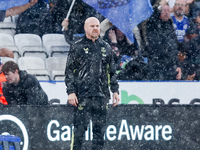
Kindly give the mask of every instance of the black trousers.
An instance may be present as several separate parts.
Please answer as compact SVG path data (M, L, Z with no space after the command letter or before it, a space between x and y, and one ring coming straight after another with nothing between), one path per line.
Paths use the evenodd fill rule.
M93 135L92 146L92 150L101 150L103 149L104 141L104 134L105 132L104 127L106 123L106 111L107 101L105 98L99 97L92 97L88 98L84 98L78 99L79 103L78 107L75 107L74 110L74 133L71 145L71 150L73 146L73 150L81 150L84 134L87 129L88 123L89 125L90 117L92 120Z

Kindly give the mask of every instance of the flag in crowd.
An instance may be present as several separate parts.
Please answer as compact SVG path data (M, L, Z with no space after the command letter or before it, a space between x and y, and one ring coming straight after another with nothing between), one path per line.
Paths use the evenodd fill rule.
M151 6L150 0L82 0L86 3L91 6L95 9L105 17L111 22L128 37L131 42L134 42L133 32L132 31L134 27L144 20L150 17L153 11L152 4Z
M19 6L23 5L29 2L29 0L0 0L0 10L6 10L12 7Z

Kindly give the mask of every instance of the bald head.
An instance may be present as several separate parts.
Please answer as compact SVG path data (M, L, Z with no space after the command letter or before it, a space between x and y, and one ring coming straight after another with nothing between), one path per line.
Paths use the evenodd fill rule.
M91 18L86 19L84 26L85 31L86 33L86 37L89 39L93 40L93 42L97 39L99 38L100 30L100 23L98 19L94 17L89 17Z
M86 19L85 22L84 27L88 25L90 23L94 21L100 22L99 21L96 17L90 17ZM100 23L99 22L99 24L100 24Z

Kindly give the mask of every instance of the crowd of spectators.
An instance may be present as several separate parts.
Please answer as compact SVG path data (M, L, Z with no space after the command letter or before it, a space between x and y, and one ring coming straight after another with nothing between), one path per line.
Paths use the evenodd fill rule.
M17 21L16 34L21 33L32 33L41 36L48 33L63 33L67 42L71 44L84 35L83 25L86 18L93 16L97 17L101 22L101 37L111 45L118 72L118 79L121 80L200 80L200 41L199 37L200 31L200 0L169 0L168 2L165 0L151 0L154 11L151 17L141 23L133 29L134 37L134 43L131 43L130 41L120 30L94 9L81 0L76 0L73 8L68 20L64 19L70 6L72 1L60 0L37 0L36 4L34 0L32 6L20 14ZM65 30L62 32L62 26L65 26Z

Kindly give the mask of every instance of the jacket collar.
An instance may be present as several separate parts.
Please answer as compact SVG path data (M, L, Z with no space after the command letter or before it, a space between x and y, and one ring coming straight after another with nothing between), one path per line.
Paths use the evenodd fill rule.
M94 42L90 39L87 38L85 34L83 37L85 41L89 42L87 43L91 42L90 43L92 42L93 43L97 43L98 42L99 44L100 36L99 38L94 41L96 42Z

